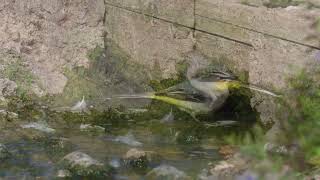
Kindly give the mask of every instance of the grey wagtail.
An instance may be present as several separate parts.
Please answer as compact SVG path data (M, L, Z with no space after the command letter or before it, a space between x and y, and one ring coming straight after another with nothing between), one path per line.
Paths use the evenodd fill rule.
M126 95L119 95L114 98L129 99L141 99L141 98L158 100L175 106L191 115L197 121L196 114L207 114L216 110L221 107L229 95L229 89L237 89L244 88L259 92L273 96L278 97L278 95L254 85L243 83L221 66L214 66L210 65L208 60L199 52L195 51L188 54L186 58L189 66L188 66L186 74L187 80L182 83L158 92L152 92L140 94Z
M196 114L206 114L217 109L222 106L229 94L229 88L245 88L267 94L273 96L279 96L271 92L252 85L242 83L238 80L232 75L226 72L215 70L204 76L197 76L193 77L189 76L187 77L188 81L182 83L164 90L157 92L152 92L140 94L126 95L118 95L113 98L126 99L152 99L164 102L175 106L184 111L188 113L197 121Z

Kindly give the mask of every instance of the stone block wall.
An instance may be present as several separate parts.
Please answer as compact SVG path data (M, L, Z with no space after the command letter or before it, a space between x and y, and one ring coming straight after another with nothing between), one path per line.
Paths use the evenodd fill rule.
M201 53L207 57L228 65L235 73L244 71L248 72L249 82L264 87L284 92L287 87L286 78L296 73L300 69L319 60L320 43L316 29L320 27L318 19L320 13L317 3L311 0L305 0L313 7L293 6L288 6L280 8L270 8L263 6L265 0L120 0L15 0L0 0L0 60L1 67L0 79L11 78L7 76L16 73L17 69L10 69L15 62L23 69L35 77L31 80L21 79L25 84L31 82L30 88L39 96L50 94L62 94L69 80L64 71L80 66L89 67L88 52L97 46L108 48L107 40L118 47L131 61L142 65L150 73L145 75L152 77L152 72L157 71L160 78L169 78L177 73L176 64L183 61L188 53L195 50ZM253 106L256 106L263 115L273 114L274 109L267 97L256 94L252 101Z
M40 96L48 94L57 94L62 93L68 80L64 74L64 70L77 66L88 66L87 51L94 48L97 44L103 46L104 24L104 15L105 9L103 0L41 0L0 0L0 54L13 54L17 56L26 69L35 76L34 77L31 87L34 92ZM2 55L0 58L6 60L5 55ZM0 74L4 74L1 70ZM7 65L2 62L2 65Z
M125 0L105 0L106 10L106 24L107 38L110 39L131 56L133 61L147 65L151 69L158 63L164 78L176 73L175 64L183 60L185 54L195 49L209 58L217 59L228 65L235 71L247 71L249 75L249 82L267 88L284 92L287 87L287 79L299 70L316 61L316 56L320 48L319 38L312 38L317 32L313 27L320 14L320 10L316 8L309 9L302 6L289 6L285 8L269 8L262 6L252 6L244 3L240 0L160 0L145 0L141 1ZM265 121L271 120L270 114L274 114L275 107L270 98L256 94L251 103L260 111Z

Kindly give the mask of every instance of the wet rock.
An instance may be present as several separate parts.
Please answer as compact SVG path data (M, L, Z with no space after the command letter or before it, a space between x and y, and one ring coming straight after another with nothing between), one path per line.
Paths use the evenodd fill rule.
M71 172L67 170L58 170L57 174L57 178L70 178L71 176Z
M184 173L185 172L179 170L172 166L166 165L162 165L160 166L159 166L150 171L146 176L146 179L151 180L165 179L168 180L191 180L191 178Z
M39 131L41 131L47 133L54 133L55 131L55 129L51 128L50 128L46 122L38 121L40 122L33 122L26 124L20 126L23 128L28 129L32 128L30 129L35 129Z
M139 150L135 148L132 148L124 155L123 160L125 165L135 169L144 170L146 170L148 166L149 166L152 164L159 164L162 158L161 157L161 156L152 151L147 151Z
M233 156L236 152L236 148L232 146L228 145L224 146L221 146L219 149L219 153L226 159L227 159Z
M9 158L11 155L9 151L5 145L1 144L0 145L0 160L3 160Z
M141 150L135 149L130 149L125 155L123 159L124 159L124 161L125 165L131 168L137 169L139 170L143 170L147 169L149 161L148 161L147 157L147 153Z
M297 155L300 151L299 145L298 144L284 145L280 145L272 143L266 143L264 147L264 149L267 153L271 154L275 154L285 156L292 156Z
M236 172L237 170L234 164L226 162L227 161L221 161L220 163L210 170L210 172L213 176L223 178L221 177L226 178L231 178L234 174L235 170Z
M264 147L264 150L269 153L280 154L280 155L284 155L288 154L289 151L286 146L282 145L278 145L271 143L266 143Z
M1 109L0 112L0 117L4 119L9 121L18 119L18 114L13 112L11 112Z
M142 146L142 143L136 140L136 137L135 139L134 135L130 132L124 136L118 136L112 141L119 142L129 145L130 146L138 147L136 146Z
M110 178L112 169L108 166L106 166L102 163L97 160L94 159L88 155L84 153L80 152L72 152L64 157L62 160L61 165L62 166L67 170L71 172L72 177L86 177L102 179L105 178Z
M80 130L86 132L99 133L103 133L105 132L105 128L100 126L88 124L81 124L80 126Z
M209 178L213 179L217 178L218 179L234 179L235 176L239 175L245 171L247 168L248 170L248 160L243 157L239 154L235 154L233 157L225 161L221 161L212 168L209 170L210 174Z

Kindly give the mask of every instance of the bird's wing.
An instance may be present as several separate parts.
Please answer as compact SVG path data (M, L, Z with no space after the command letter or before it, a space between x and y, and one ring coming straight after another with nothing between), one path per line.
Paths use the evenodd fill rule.
M144 93L140 94L125 94L114 96L110 98L107 99L109 100L114 98L123 99L155 99L156 96L169 97L175 99L184 101L188 101L200 103L205 103L209 101L210 101L210 97L209 97L193 87L188 81L181 83L163 90L155 92Z
M205 95L198 90L193 87L189 82L184 82L174 86L170 87L166 89L155 93L155 95L163 96L167 96L175 99L187 101L198 102L204 102L208 101L209 97Z

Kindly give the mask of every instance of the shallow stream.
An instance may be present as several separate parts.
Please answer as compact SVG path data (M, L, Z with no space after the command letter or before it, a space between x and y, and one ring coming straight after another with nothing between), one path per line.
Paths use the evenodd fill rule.
M47 107L35 104L15 108L18 117L2 118L1 123L1 133L0 142L5 148L0 149L0 157L3 156L0 166L0 177L7 179L54 179L59 177L58 172L61 168L61 162L66 155L73 152L83 152L112 170L112 178L133 180L138 179L149 179L145 177L152 169L162 165L166 165L174 167L195 180L208 167L224 159L225 154L221 154L221 148L229 143L224 140L226 136L233 134L239 137L249 134L257 119L257 113L249 106L249 98L235 95L230 97L225 106L215 113L213 120L211 116L205 117L202 122L197 122L187 114L165 103L153 102L145 109L111 108L102 112L91 109L86 112L55 111ZM125 162L127 152L133 148L153 154L157 157L140 164L129 164ZM211 127L204 124L218 120L223 121L231 120L238 122L236 124L224 125L220 127ZM68 178L81 179L85 177L71 176Z

